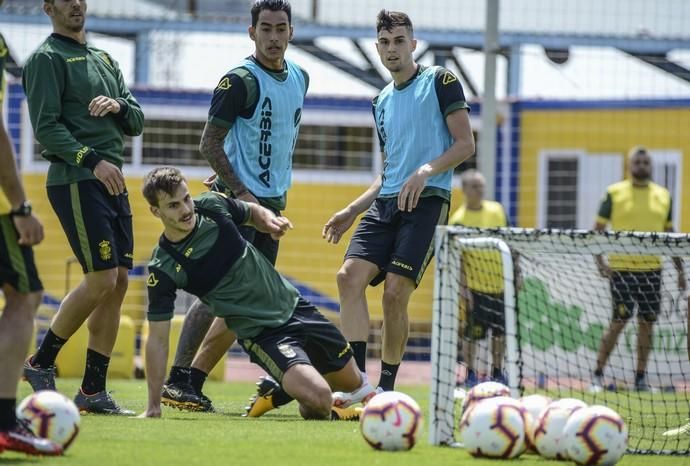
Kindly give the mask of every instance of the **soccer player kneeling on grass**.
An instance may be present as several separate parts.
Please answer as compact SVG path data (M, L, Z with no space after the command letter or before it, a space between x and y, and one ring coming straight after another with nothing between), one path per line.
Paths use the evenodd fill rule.
M239 234L238 225L249 225L278 239L293 227L287 218L277 216L260 205L229 198L217 192L207 192L193 200L182 172L172 167L160 167L151 171L144 180L143 193L149 204L151 212L163 222L164 230L150 260L147 283L149 299L149 336L146 349L146 368L148 383L148 406L142 417L157 417L161 415L161 389L165 375L170 324L173 315L176 292L180 288L198 297L211 309L215 316L223 318L253 362L259 365L281 384L283 390L300 403L300 413L306 419L358 419L357 408L337 408L332 406L332 390L351 392L354 397L363 399L374 392L355 364L350 346L339 331L283 277L279 274L268 260Z

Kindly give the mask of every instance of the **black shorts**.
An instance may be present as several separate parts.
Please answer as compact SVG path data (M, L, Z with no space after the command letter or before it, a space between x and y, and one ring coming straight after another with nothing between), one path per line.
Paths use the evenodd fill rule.
M264 329L258 336L248 339L237 340L249 355L252 362L260 366L277 381L281 382L285 372L291 367L297 364L305 364L312 365L322 375L337 371L343 368L351 358L353 354L349 344L337 328L317 310L317 308L301 297L289 321L278 327Z
M85 180L66 185L52 186L47 187L48 197L66 235L74 254L81 265L84 273L115 268L121 266L131 269L133 262L133 239L132 216L127 192L116 196L110 195L103 184L97 180Z
M38 275L34 260L33 251L31 247L21 246L17 243L18 239L17 233L10 215L0 215L0 285L5 284L11 285L15 290L21 293L26 293L40 291L44 289Z
M632 317L636 302L638 306L638 316L648 322L655 322L661 306L661 270L637 272L613 270L610 283L613 305L613 320L627 320Z
M466 339L475 340L479 340L485 338L488 330L491 329L493 336L501 336L505 334L505 315L504 298L503 294L488 294L469 290L472 296L473 304L466 321L465 332Z
M411 212L401 212L397 206L397 198L377 198L362 219L353 235L344 258L360 258L377 265L381 272L370 282L374 286L384 281L386 273L390 272L410 278L418 285L428 264L433 256L434 248L433 242L436 226L448 222L449 201L437 196L420 198L416 208Z

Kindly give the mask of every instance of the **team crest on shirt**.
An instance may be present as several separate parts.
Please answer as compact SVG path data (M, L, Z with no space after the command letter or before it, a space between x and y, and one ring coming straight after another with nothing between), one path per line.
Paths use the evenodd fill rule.
M106 240L103 240L98 244L99 248L99 255L101 259L101 260L106 261L110 260L112 257L112 248L110 242Z
M228 77L224 77L219 83L216 89L224 90L228 90L231 86L231 85L230 81Z
M147 288L148 287L156 287L159 282L159 281L155 276L153 272L151 272L148 277L146 281Z
M296 354L295 350L288 344L282 344L278 346L278 350L287 358L293 358L297 355Z
M443 85L447 85L457 81L457 77L450 72L448 71L443 75L443 79L442 81Z

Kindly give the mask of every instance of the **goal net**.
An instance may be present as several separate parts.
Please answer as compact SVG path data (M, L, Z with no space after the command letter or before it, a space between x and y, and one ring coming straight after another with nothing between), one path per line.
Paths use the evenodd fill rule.
M664 432L687 423L690 416L690 364L688 360L688 311L686 293L679 281L677 269L690 254L690 235L667 233L598 233L576 230L539 230L514 228L483 230L441 226L437 231L432 343L432 387L430 403L430 440L432 444L453 444L460 408L456 399L472 382L496 379L497 369L515 396L542 393L553 399L569 397L579 398L588 403L606 405L622 415L629 427L629 451L635 453L690 454L689 438L663 436ZM604 337L609 334L614 311L618 315L633 313L613 346L604 368L601 384L593 385L598 353ZM640 341L640 347L649 348L645 380L636 379L638 346L638 319L655 311L651 345ZM503 302L504 316L497 316L502 328L497 331L491 325L485 335L468 308L476 309L477 300L484 300L484 308L498 312L491 299ZM463 345L475 347L474 356L468 361L463 360ZM597 261L612 267L612 278L605 278ZM505 341L503 352L497 352L491 343ZM633 273L620 273L624 268L637 270ZM468 367L473 369L472 377L468 377Z

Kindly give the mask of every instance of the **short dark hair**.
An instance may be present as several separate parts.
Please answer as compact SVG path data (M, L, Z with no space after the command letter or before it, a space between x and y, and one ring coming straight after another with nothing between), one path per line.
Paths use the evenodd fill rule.
M402 12L382 9L377 15L376 28L377 35L382 29L384 29L390 32L396 27L405 27L408 31L411 37L413 37L413 26L411 20L408 15Z
M649 152L646 147L641 145L638 145L631 148L628 153L628 159L632 159L634 157L638 155L644 155L649 156Z
M171 196L173 195L182 182L186 181L185 177L179 169L169 166L158 167L150 171L144 178L142 189L142 194L150 205L158 207L158 192L163 192Z
M256 0L251 9L252 27L256 27L260 12L264 10L277 11L285 11L288 18L288 24L291 24L291 4L286 0Z

